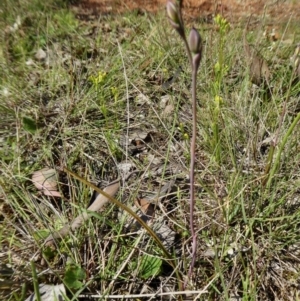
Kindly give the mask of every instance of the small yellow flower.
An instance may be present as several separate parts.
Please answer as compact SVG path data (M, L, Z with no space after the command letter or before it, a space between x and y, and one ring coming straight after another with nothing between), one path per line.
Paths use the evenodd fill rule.
M105 81L105 80L107 73L102 71L99 71L97 75L95 76L90 76L89 80L90 78L90 80L93 84L93 85L97 86Z
M221 96L217 95L216 95L214 100L215 100L216 105L219 106L219 105L223 104L223 98Z
M230 25L228 21L220 15L218 14L214 19L214 21L218 26L221 33L223 33L223 34L227 32L227 31L230 27Z
M218 95L216 95L214 99L215 101L215 113L218 114L220 110L221 105L222 107L223 102L224 102L222 97Z
M117 101L119 93L118 88L116 87L111 87L110 89L115 101Z
M219 73L221 69L221 67L219 61L215 64L214 69L216 73Z
M185 140L189 140L189 135L186 133L183 134L183 139Z
M167 68L163 68L162 71L164 74L168 74L168 69Z

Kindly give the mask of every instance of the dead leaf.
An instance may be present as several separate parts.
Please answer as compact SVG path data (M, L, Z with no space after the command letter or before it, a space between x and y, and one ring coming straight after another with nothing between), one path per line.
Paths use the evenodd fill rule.
M171 99L170 95L166 94L166 95L161 96L160 102L159 104L161 109L164 109L168 104L171 100Z
M143 213L145 216L153 218L154 216L155 210L154 205L149 202L148 200L143 198L144 199L137 199L135 200L135 204Z
M135 167L135 166L132 162L128 162L124 161L126 162L119 162L121 163L117 164L117 167L121 174L125 177L128 175L129 175L130 171L134 169Z
M278 41L280 38L280 34L278 30L279 29L277 29L273 27L272 29L268 28L265 30L264 35L268 41L272 41L273 42Z
M45 168L42 169L33 173L32 177L32 181L38 190L42 190L45 195L50 196L61 197L61 195L57 190L57 182L56 173L55 169Z
M155 213L155 208L162 198L166 196L166 194L170 192L171 189L175 182L175 180L174 179L164 185L154 196L147 198L137 199L134 201L136 206L142 211L141 218L145 223L152 221L154 217ZM141 226L138 222L134 222L130 227L131 231L137 231Z
M136 207L140 209L142 211L137 214L145 223L148 223L152 221L154 217L155 210L155 206L152 204L146 199L136 199L134 202ZM129 221L127 215L121 214L121 219L125 218L126 221L125 226L129 231L134 232L135 232L141 229L141 224L137 221L131 217L129 217Z
M166 106L163 112L163 116L168 116L172 114L173 114L174 110L174 106L171 104L170 104Z
M175 234L176 234L169 226L164 223L163 223L159 222L161 223L156 223L153 227L153 229L159 238L166 249L171 249L174 244L175 240Z
M41 284L39 286L40 300L43 301L63 300L63 298L66 294L66 290L65 289L64 284L53 285ZM32 295L28 297L25 301L34 301L38 300L34 292Z
M45 51L43 49L39 48L36 53L35 56L36 60L41 61L45 59L46 59L47 55Z
M143 93L139 93L141 94L137 95L135 100L136 104L141 105L141 106L144 105L150 105L151 103L150 99L144 94Z

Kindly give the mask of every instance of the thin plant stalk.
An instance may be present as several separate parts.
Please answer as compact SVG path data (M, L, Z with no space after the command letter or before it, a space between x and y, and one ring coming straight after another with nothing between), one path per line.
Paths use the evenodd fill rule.
M188 273L186 280L184 284L184 288L186 288L188 280L190 279L195 265L197 252L197 237L196 232L194 228L194 219L195 197L195 185L194 187L195 179L195 157L196 147L197 125L196 121L197 115L197 97L196 92L197 74L198 68L193 64L193 60L191 51L187 40L185 35L182 37L186 48L186 50L192 71L192 91L191 89L192 95L192 134L190 148L190 208L190 229L192 241L192 249L191 258L192 258ZM181 17L181 11L180 14Z
M194 227L194 219L195 197L195 189L194 185L195 179L195 155L196 147L197 125L196 118L197 120L197 98L196 91L197 73L200 63L202 55L202 43L200 35L197 30L193 28L190 32L189 40L187 40L183 21L181 7L182 9L182 1L178 0L178 7L170 1L167 4L167 13L171 24L181 37L184 42L188 58L191 66L192 72L192 114L193 118L192 123L192 135L190 149L190 229L192 240L192 252L191 256L192 258L187 277L184 284L184 288L186 288L188 282L191 277L195 264L196 260L197 244L197 236Z
M188 280L191 276L195 263L196 259L197 245L197 236L193 225L194 219L195 195L194 181L195 175L195 158L196 144L197 126L196 122L197 112L196 89L197 75L197 71L194 67L192 70L192 103L193 125L191 142L190 151L190 204L190 228L192 239L192 259L189 270L188 275ZM184 286L186 288L186 282Z

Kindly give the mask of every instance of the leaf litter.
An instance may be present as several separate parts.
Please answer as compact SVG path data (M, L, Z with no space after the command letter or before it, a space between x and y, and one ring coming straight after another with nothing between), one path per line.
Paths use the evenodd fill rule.
M63 300L65 295L66 295L66 290L64 284L51 285L45 284L40 284L38 288L39 290L40 297L40 301L48 301L59 300ZM35 293L32 294L32 295L28 297L25 301L37 301L38 299Z
M57 186L58 186L57 182L57 178L55 169L47 168L47 167L33 173L32 177L32 181L33 183L37 189L42 191L44 195L48 196L61 197L61 195L59 191L57 191Z

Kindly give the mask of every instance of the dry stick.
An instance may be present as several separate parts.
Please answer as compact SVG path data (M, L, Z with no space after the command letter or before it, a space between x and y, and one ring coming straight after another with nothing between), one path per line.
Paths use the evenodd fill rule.
M97 299L102 298L106 300L109 299L132 299L150 297L173 296L171 295L183 295L198 294L198 297L209 292L205 288L204 290L186 291L178 291L170 292L156 293L142 294L114 295L107 295L101 294L97 295L89 294L83 294L78 296L78 298L93 298Z

